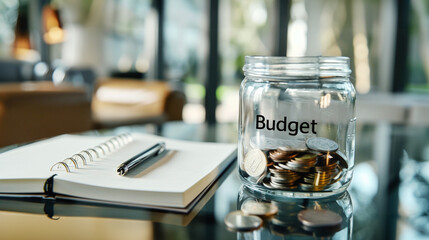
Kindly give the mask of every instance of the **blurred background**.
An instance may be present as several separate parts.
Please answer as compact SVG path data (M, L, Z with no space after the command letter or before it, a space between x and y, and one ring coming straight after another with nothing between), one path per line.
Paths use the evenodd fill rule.
M188 123L238 123L238 90L243 77L244 55L306 56L347 56L351 59L352 79L358 94L356 104L357 130L355 177L350 189L353 200L355 214L353 231L357 239L381 239L389 231L388 236L399 239L427 239L429 224L429 175L427 169L429 158L429 15L429 2L424 0L215 0L0 0L0 145L4 146L65 133L144 123L161 124L168 121L182 120ZM389 192L393 182L397 187L400 180L400 195Z
M186 100L183 110L183 120L189 122L236 122L238 114L238 86L243 78L242 69L245 55L282 55L293 56L316 55L350 57L354 83L359 94L397 92L427 94L429 90L429 32L428 2L424 0L359 0L351 1L329 0L318 1L292 0L288 1L262 0L239 1L233 0L200 1L190 0L35 0L1 0L0 5L0 58L1 82L49 80L57 84L67 81L75 85L84 85L90 93L98 82L114 78L165 82L184 93Z

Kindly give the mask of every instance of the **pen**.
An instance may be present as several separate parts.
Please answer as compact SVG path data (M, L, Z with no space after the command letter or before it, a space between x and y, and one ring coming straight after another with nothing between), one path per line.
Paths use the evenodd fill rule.
M135 156L119 165L117 169L117 173L122 176L123 176L129 172L127 171L129 171L145 161L151 158L156 156L161 153L165 150L165 144L164 142L160 142Z

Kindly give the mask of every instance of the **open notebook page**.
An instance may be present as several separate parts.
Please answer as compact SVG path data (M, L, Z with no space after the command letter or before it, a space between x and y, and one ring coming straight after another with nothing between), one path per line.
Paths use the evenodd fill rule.
M101 143L110 138L98 137L66 135L47 140L43 142L17 149L14 154L9 152L0 157L0 165L4 158L14 158L13 168L22 170L3 175L3 170L0 170L0 179L45 179L54 174L58 174L54 179L54 192L58 193L86 198L140 204L146 204L184 207L215 179L228 159L234 154L236 146L229 144L190 142L167 139L151 135L133 134L134 141L105 157L98 159L79 169L72 169L70 173L57 171L53 172L48 171L53 164L78 152ZM146 169L134 171L124 176L117 175L116 170L117 166L128 159L159 141L165 141L168 150L167 154ZM4 192L1 188L0 182L0 191Z

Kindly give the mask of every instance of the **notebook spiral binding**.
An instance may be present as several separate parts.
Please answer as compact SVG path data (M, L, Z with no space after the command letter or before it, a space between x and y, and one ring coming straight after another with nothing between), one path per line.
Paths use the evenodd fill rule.
M78 169L87 164L89 160L90 163L96 159L101 158L115 151L133 141L132 135L128 133L124 133L111 138L105 142L102 143L92 148L87 149L73 155L63 160L52 165L50 171L66 170L66 172L70 172L70 168Z

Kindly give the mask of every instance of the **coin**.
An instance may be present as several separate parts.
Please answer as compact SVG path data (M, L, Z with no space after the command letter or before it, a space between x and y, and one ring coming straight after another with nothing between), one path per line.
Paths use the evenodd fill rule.
M260 150L258 149L254 149L249 151L246 155L244 159L244 169L250 176L255 177L260 177L265 171L267 164L267 159L266 155Z
M288 183L291 182L291 180L282 176L282 177L271 176L271 178L270 178L272 182L275 182L280 184L284 183ZM293 179L292 182L293 181L297 179ZM287 178L287 175L286 176Z
M299 188L302 191L321 191L330 189L336 187L338 182L347 174L348 164L345 157L341 152L337 152L338 148L338 144L331 140L320 137L314 137L307 140L306 142L297 140L290 140L278 141L277 144L282 144L275 148L260 150L256 149L249 151L242 163L242 169L246 171L249 175L256 178L256 184L262 185L269 189L287 190Z
M342 221L342 217L338 214L332 211L328 210L321 209L321 210L306 209L301 211L298 214L298 218L299 220L304 226L316 228L325 227L332 227L341 225Z
M264 202L258 202L254 200L249 199L242 204L241 209L242 212L247 215L254 215L262 217L270 217L276 215L278 211L278 207L275 205L270 203Z
M293 183L295 182L285 183L279 183L274 181L270 181L272 182L270 183L272 187L279 189L295 189L298 187Z
M263 185L268 188L271 189L272 189L289 190L297 187L294 186L292 187L288 187L281 185L275 185L275 183L268 181L263 181Z
M302 183L301 182L300 187L303 191L312 191L313 189L313 185L311 184Z
M333 152L337 150L338 150L338 144L335 142L329 139L320 137L315 137L307 139L306 144L307 147L312 150L323 152Z
M298 166L299 167L292 165L294 164L288 163L290 164L278 164L279 166L283 168L291 171L298 172L302 173L309 172L309 168L301 168Z
M258 184L260 184L263 180L267 174L267 168L265 168L264 173L260 176L259 177L256 182Z
M339 160L339 165L341 168L348 169L348 165L344 158L339 155L337 155Z
M294 157L294 153L292 152L288 152L277 149L278 150L270 151L269 155L272 160L276 162L283 162L287 161L291 158Z
M279 147L279 149L283 149L285 150L289 149L293 149L293 151L304 152L304 151L308 151L308 149L305 143L305 141L297 140L290 140L286 143L285 143L284 147Z
M240 211L232 211L234 212L230 212L224 219L224 222L228 229L235 231L252 231L257 229L261 227L263 222L263 220L259 217L255 216L245 215Z
M262 182L263 186L265 186L267 188L271 189L275 189L275 187L273 187L269 181L264 181Z
M296 160L303 161L309 161L314 159L318 156L315 154L305 154L301 155L298 157L293 158Z

